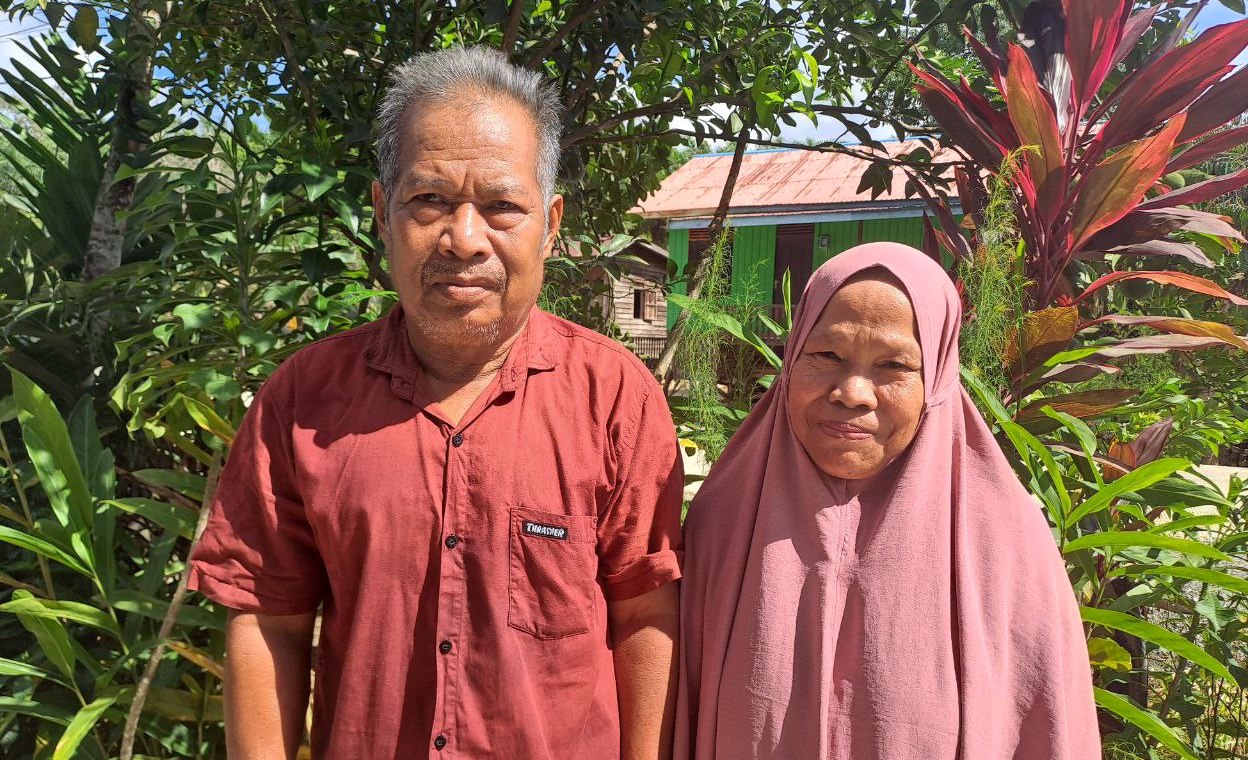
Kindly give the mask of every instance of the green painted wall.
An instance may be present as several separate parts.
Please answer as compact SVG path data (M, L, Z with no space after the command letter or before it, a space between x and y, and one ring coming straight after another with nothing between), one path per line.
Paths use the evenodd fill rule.
M861 243L892 241L920 248L923 238L923 223L921 217L908 217L904 218L878 219L831 223L820 223L816 225L815 238L814 264L816 268L834 256ZM829 245L825 248L820 248L819 243L821 236L829 236Z
M734 227L731 293L734 298L748 303L771 304L775 261L776 225ZM908 217L816 224L812 257L813 269L836 255L861 243L892 241L920 247L923 236L922 217ZM677 229L668 232L668 250L671 260L676 263L678 276L683 274L688 258L689 230ZM679 310L669 304L667 312L668 330L674 326ZM684 294L687 288L682 284L673 286L672 292ZM819 239L828 236L828 245L821 248Z
M676 264L676 277L682 276L688 260L688 251L689 231L685 229L668 230L668 253L671 261ZM667 328L671 332L680 310L669 302L667 310ZM683 282L672 286L671 291L684 295L687 291L687 287Z
M733 249L731 295L740 303L770 304L772 296L775 258L776 226L750 226L733 228Z

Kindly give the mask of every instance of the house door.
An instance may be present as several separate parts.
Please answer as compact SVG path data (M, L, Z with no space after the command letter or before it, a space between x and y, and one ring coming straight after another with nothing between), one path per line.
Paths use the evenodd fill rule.
M791 284L790 291L792 301L795 307L812 273L814 246L814 224L800 224L798 225L785 225L777 227L773 291L773 304L783 304L783 278L786 271L790 272Z

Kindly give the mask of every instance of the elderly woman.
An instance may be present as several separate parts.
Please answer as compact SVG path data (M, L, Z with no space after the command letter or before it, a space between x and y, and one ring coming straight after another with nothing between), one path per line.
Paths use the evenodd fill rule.
M678 707L677 758L823 760L1086 760L1100 755L1089 663L1076 603L1046 521L1015 475L960 383L958 356L960 302L947 274L914 248L888 243L859 246L827 262L811 278L789 341L785 370L746 421L694 500L687 521L682 623L683 679Z

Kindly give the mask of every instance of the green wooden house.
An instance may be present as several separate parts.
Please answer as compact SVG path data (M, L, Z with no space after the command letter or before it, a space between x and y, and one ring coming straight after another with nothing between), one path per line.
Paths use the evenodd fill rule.
M797 301L812 271L833 256L863 242L892 241L918 246L922 243L924 203L918 199L904 197L902 177L895 177L892 189L876 199L856 191L869 161L848 155L797 150L761 150L746 153L731 202L728 221L733 230L731 280L732 295L744 303L772 306L773 314L782 308L782 283L785 270L790 273L793 302ZM698 253L709 245L707 231L714 208L718 205L731 163L731 153L696 156L665 179L658 190L638 206L638 214L667 225L667 252L681 273L691 252ZM887 143L886 150L892 156L918 146L917 142ZM669 330L674 323L677 310L668 306L667 319ZM683 285L673 289L683 293Z

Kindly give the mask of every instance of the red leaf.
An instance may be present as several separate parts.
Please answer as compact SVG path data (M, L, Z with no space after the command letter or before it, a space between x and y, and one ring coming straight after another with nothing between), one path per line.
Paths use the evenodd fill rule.
M1248 125L1235 128L1216 133L1184 151L1174 158L1165 168L1165 172L1169 173L1194 166L1248 142Z
M1122 93L1117 112L1111 118L1100 135L1106 147L1110 148L1138 137L1189 105L1211 85L1231 70L1228 65L1248 44L1248 19L1212 27L1191 43L1181 46L1162 56L1142 71Z
M1099 260L1110 254L1121 256L1178 256L1205 267L1213 268L1215 264L1199 247L1193 244L1169 240L1150 240L1134 244L1116 247L1101 251L1083 251L1076 257L1082 260Z
M1077 362L1079 363L1061 364L1050 368L1032 382L1023 386L1019 396L1024 397L1051 382L1072 383L1082 382L1106 374L1115 374L1122 372L1120 368L1112 365Z
M935 197L923 183L912 177L913 183L918 193L925 201L940 223L941 229L932 228L932 233L940 244L956 257L961 258L969 257L971 253L971 248L969 243L960 231L955 218L944 199Z
M1184 144L1213 130L1227 125L1248 110L1248 65L1238 71L1216 82L1187 109L1188 118L1184 129L1177 140L1178 144Z
M1096 416L1112 410L1139 393L1133 389L1108 388L1104 389L1065 394L1039 399L1029 404L1018 413L1015 420L1022 422L1044 418L1042 409L1046 406L1050 406L1056 411L1064 412L1078 418L1084 418Z
M1151 26L1157 11L1157 7L1151 7L1132 16L1123 26L1122 33L1112 60L1111 67L1115 67L1124 60L1132 52L1142 36Z
M1078 251L1097 232L1120 220L1135 208L1144 194L1159 177L1173 149L1174 139L1184 124L1184 115L1173 118L1157 135L1131 143L1096 166L1080 185L1073 211L1071 250Z
M1084 358L1085 361L1111 359L1135 356L1139 354L1156 354L1172 352L1188 352L1227 345L1223 341L1213 338L1174 334L1152 335L1129 339L1107 346L1093 355Z
M1026 313L1020 330L1007 342L1003 355L1003 363L1010 368L1013 376L1025 376L1041 365L1052 356L1067 348L1077 332L1079 321L1078 308L1072 307L1055 307ZM1021 366L1013 366L1021 362Z
M1021 145L1034 146L1037 150L1025 150L1027 166L1036 187L1043 223L1047 226L1055 220L1062 207L1068 185L1060 133L1052 106L1040 87L1030 60L1021 46L1010 44L1009 57L1007 109Z
M1169 209L1134 211L1118 222L1102 231L1089 240L1086 247L1090 250L1103 251L1121 246L1147 242L1163 237L1172 232L1180 229L1234 240L1243 241L1243 236L1222 216L1192 209L1173 208Z
M1078 113L1084 113L1110 71L1115 47L1122 34L1124 7L1129 12L1130 4L1125 0L1062 0L1066 21L1066 54L1071 70Z
M1140 433L1128 446L1134 457L1136 466L1142 465L1155 460L1161 455L1174 427L1174 422L1172 418L1166 418L1151 425Z
M952 88L971 111L971 115L985 125L987 133L1002 144L1008 150L1013 150L1019 145L1014 126L1007 115L994 107L986 97L976 91L965 77L961 77L957 85Z
M1228 325L1217 322L1165 316L1131 315L1108 315L1079 326L1081 330L1098 324L1109 323L1131 326L1140 326L1147 327L1166 333L1214 339L1244 350L1248 350L1248 342L1234 333Z
M965 214L969 215L973 220L977 219L982 220L983 213L987 202L987 192L982 181L976 177L959 165L954 172L956 186L958 190L958 197Z
M972 49L978 57L1000 92L1004 95L1006 88L1004 79L1005 61L974 36L970 29L964 26L963 33Z
M1236 172L1216 177L1166 193L1141 203L1138 208L1144 210L1164 208L1203 202L1210 200L1248 185L1248 168Z
M951 91L942 91L934 87L918 85L916 90L925 106L943 130L945 137L957 147L962 149L973 161L986 168L997 169L1006 155L1005 149L968 116L965 105L959 102Z
M1182 272L1166 271L1116 271L1103 276L1090 284L1080 296L1075 299L1078 304L1098 289L1117 282L1132 279L1144 279L1163 284L1173 285L1190 291L1225 300L1240 306L1248 306L1248 300L1223 289L1218 285L1204 278Z

